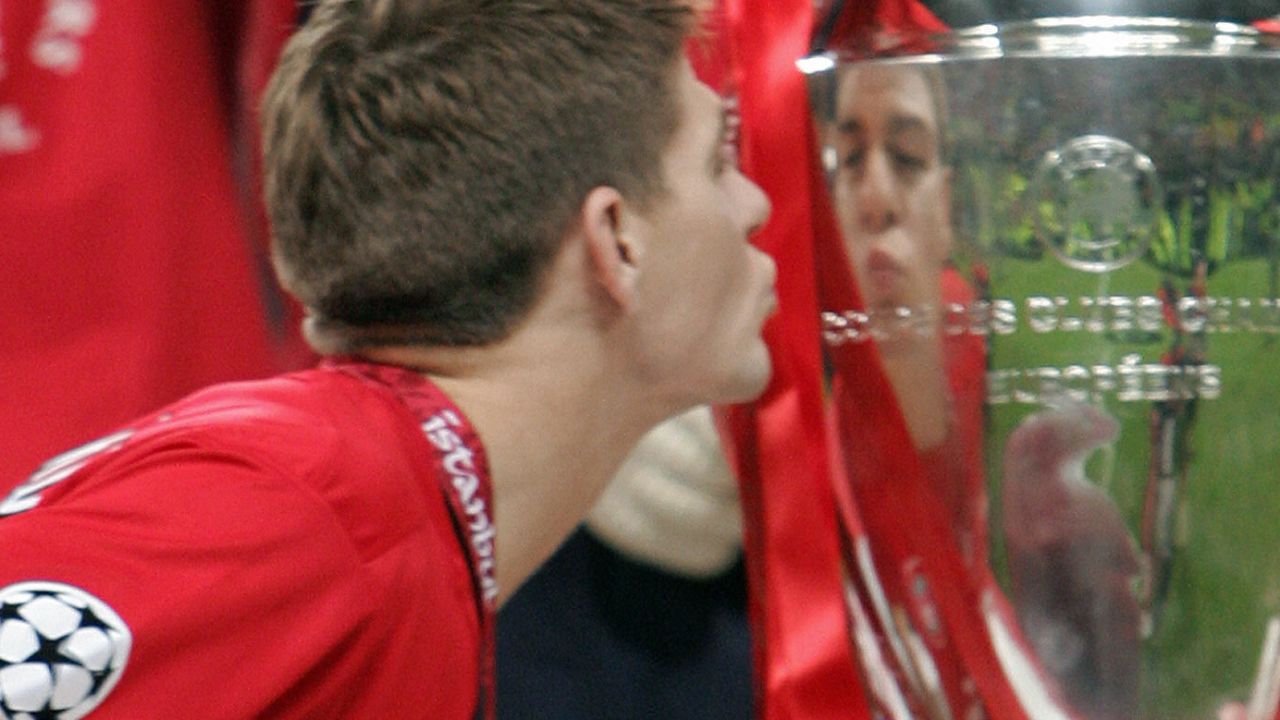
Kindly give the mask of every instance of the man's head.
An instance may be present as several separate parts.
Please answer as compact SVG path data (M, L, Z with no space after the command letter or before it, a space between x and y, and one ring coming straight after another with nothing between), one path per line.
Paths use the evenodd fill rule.
M836 152L833 193L838 221L867 308L918 307L936 305L939 293L939 274L951 251L952 235L950 212L949 170L943 157L942 131L945 120L939 78L916 67L864 64L841 70L831 142Z
M635 206L645 207L665 196L662 159L677 130L680 114L676 82L683 45L694 21L689 5L679 0L324 0L288 45L264 102L264 133L267 203L274 230L274 258L284 285L309 309L309 337L323 351L349 351L377 345L416 344L462 346L490 344L506 337L534 305L565 232L592 187L614 187Z

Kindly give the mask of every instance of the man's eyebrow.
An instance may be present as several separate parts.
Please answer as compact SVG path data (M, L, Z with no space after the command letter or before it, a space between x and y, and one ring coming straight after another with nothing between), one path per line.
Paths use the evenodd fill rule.
M850 135L858 133L862 130L862 123L856 118L846 118L837 124L837 130L842 134Z
M895 115L890 119L889 126L889 130L890 134L897 134L909 131L921 131L932 134L932 127L921 117L914 115Z
M932 132L932 127L921 117L910 114L895 114L890 119L888 125L889 134L894 135L910 131ZM836 127L841 134L851 135L863 131L863 123L857 118L847 118L840 121Z

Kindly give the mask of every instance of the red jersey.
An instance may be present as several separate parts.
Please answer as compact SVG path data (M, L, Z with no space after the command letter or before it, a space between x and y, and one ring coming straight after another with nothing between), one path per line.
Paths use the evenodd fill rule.
M442 410L433 418L416 417L396 391L344 366L328 366L264 381L223 385L204 390L96 443L54 459L0 505L0 717L24 710L42 718L151 718L374 718L471 719L477 712L486 621L447 489L486 471L483 450L460 412L433 388ZM444 459L442 437L430 430L447 417L449 435L462 450ZM478 542L469 509L460 522Z

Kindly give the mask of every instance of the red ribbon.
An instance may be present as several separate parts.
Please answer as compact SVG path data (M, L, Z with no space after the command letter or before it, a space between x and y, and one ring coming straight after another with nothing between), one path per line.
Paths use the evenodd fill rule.
M733 439L734 460L740 472L745 519L758 715L769 720L867 717L868 711L851 653L842 596L835 505L826 464L820 385L822 362L819 348L809 209L810 187L810 122L804 78L793 63L807 53L814 13L812 0L722 0L717 12L719 67L703 58L703 75L738 100L742 117L741 160L745 172L761 185L774 202L771 220L754 241L777 260L780 311L765 330L774 361L774 379L760 402L728 409L722 416Z

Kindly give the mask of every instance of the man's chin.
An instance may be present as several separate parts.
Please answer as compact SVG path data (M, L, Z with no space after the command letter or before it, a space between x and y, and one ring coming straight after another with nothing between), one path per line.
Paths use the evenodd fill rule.
M766 391L772 377L773 367L771 357L762 344L758 355L751 358L741 366L734 380L726 390L724 399L720 400L715 404L734 404L750 402L759 398Z

